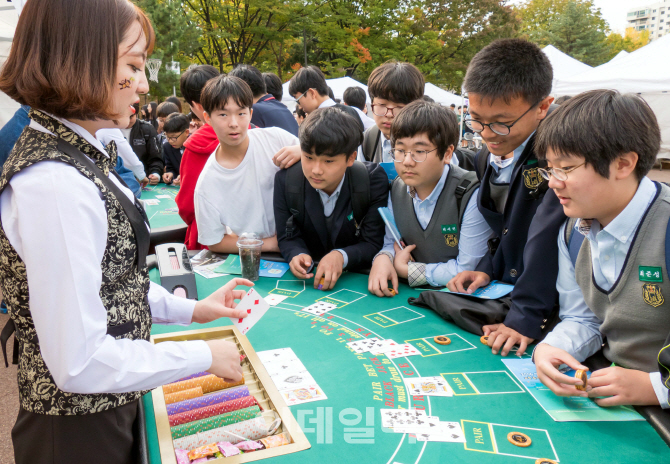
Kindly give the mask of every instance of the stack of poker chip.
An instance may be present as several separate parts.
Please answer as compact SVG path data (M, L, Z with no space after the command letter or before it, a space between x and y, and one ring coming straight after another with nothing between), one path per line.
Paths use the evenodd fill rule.
M173 415L168 417L171 428L181 424L182 424L199 420L253 406L258 405L256 398L252 396L247 396L220 403L214 404L200 408L191 410Z
M173 440L175 449L190 450L212 443L221 442L225 441L234 444L244 441L241 437L250 440L258 440L267 436L267 428L265 420L262 416L222 427L201 432Z
M180 381L162 386L164 394L169 394L199 387L201 387L203 393L207 393L225 389L244 384L244 378L238 382L230 383L215 375L211 374L210 375L202 376Z
M223 391L210 394L192 399L182 401L167 405L167 411L169 416L199 408L236 399L251 395L247 386L240 386L238 387L230 388Z
M190 422L185 423L171 428L172 438L175 439L213 429L222 427L258 417L262 414L258 405L251 407L242 409Z

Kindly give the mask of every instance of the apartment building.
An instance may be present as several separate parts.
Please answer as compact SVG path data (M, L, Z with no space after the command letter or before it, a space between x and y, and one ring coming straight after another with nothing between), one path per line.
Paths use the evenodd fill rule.
M670 30L670 0L661 0L647 6L630 9L627 14L627 27L631 27L639 31L648 30L649 34L650 40L654 40L667 34Z

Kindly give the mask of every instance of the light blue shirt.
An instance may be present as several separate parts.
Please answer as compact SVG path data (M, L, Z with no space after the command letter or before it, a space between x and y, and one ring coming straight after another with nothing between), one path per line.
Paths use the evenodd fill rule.
M489 162L495 172L491 177L492 181L499 184L506 184L510 183L512 174L515 166L517 162L524 150L532 134L522 143L522 144L513 151L513 157L514 161L506 167L500 168L494 161L494 157L497 155L490 154L490 160Z
M458 257L445 263L426 263L426 279L431 286L443 286L457 274L466 270L474 270L479 261L487 251L487 242L494 234L477 208L477 189L474 190L467 206L463 218L458 246L459 250ZM413 205L416 216L421 226L425 230L428 226L433 215L437 201L444 187L450 166L446 165L440 179L430 195L422 200L415 195L413 199ZM388 252L395 257L393 236L387 226L384 241L383 252ZM393 218L393 208L390 194L389 193L388 208Z
M645 213L653 201L657 191L655 184L648 178L644 176L632 200L614 220L604 228L595 220L578 220L575 225L575 233L583 233L590 244L594 279L598 286L607 291L615 284L621 272L634 237ZM599 329L602 322L587 306L580 288L576 282L575 271L564 239L566 223L562 227L558 235L559 258L559 271L557 280L560 308L559 314L561 321L547 336L542 342L564 350L581 362L601 349L603 342L602 335ZM660 372L654 372L649 374L660 404L668 409L668 389L662 385Z
M319 195L321 201L324 208L324 215L329 218L333 212L340 194L346 174L342 179L335 191L330 196L322 190L316 189ZM340 249L335 249L342 254L343 258L343 269L346 269L348 262L348 255L344 250ZM308 272L313 268L313 262L311 266ZM328 230L327 233L331 233Z

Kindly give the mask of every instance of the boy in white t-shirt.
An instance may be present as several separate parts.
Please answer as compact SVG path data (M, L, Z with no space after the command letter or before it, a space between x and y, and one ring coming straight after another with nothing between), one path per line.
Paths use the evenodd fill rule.
M298 138L286 131L277 127L248 130L252 114L253 96L249 86L240 78L223 75L209 81L203 89L200 101L203 107L205 122L213 128L220 143L207 161L199 177L195 191L195 209L199 241L213 251L223 253L238 253L236 242L239 235L245 232L257 233L264 241L262 251L278 251L273 205L274 176L280 168L273 163L273 157L281 148L298 144Z

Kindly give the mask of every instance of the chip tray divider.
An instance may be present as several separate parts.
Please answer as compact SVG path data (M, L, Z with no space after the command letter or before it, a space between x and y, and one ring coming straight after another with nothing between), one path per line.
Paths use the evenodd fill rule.
M157 335L151 337L152 344L168 341L207 340L222 339L235 342L238 348L239 353L247 356L242 362L245 384L261 406L264 412L269 411L275 411L283 421L275 434L288 432L291 444L209 461L215 463L237 463L250 462L309 449L311 445L296 421L280 393L276 388L246 336L242 335L235 326L227 326L217 328L188 331ZM177 464L162 386L153 390L152 394L161 459L162 464Z

